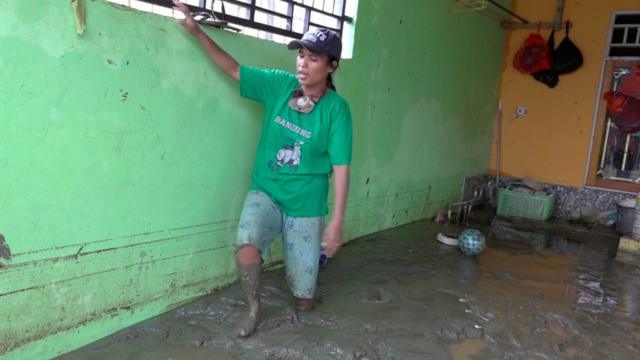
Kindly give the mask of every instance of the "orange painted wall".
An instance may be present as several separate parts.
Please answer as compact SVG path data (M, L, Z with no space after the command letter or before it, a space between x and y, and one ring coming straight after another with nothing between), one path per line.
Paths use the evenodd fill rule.
M528 176L543 182L579 187L584 186L584 175L587 164L593 120L596 105L601 69L612 11L640 9L640 0L566 0L564 18L575 23L569 36L584 54L584 66L573 73L561 76L558 86L552 89L528 76L520 73L511 66L515 53L528 35L530 30L514 30L509 32L505 52L505 66L500 87L500 95L503 100L503 111L500 170L501 175L520 178ZM553 21L557 4L557 0L513 0L512 7L516 13L532 22L541 20L547 22ZM528 114L524 117L513 119L514 110L520 105L528 107ZM489 172L495 173L496 163L495 133ZM556 46L564 38L564 32L556 32ZM542 30L542 37L547 38L550 30Z

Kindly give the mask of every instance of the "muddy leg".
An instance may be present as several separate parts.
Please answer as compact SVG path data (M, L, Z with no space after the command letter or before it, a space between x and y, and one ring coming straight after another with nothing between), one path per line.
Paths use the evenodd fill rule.
M299 310L304 311L313 309L315 305L314 300L315 299L306 299L295 297L294 298L296 310Z
M248 337L254 333L260 320L261 313L260 298L260 278L262 269L260 259L259 251L252 245L241 247L236 254L239 275L241 284L247 300L248 312L246 320L240 323L238 330L238 336L243 337Z

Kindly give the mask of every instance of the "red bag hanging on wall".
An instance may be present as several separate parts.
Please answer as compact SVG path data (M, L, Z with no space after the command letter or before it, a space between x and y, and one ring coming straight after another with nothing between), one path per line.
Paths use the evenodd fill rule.
M623 111L624 106L628 99L626 95L611 91L607 91L603 97L607 102L607 111L611 113L615 113Z
M519 71L526 74L531 74L535 72L546 70L551 68L552 64L549 49L546 41L541 37L539 33L531 33L517 52L514 57L513 62L513 66Z
M640 99L640 65L637 65L633 71L623 81L618 91L623 94L633 98Z
M631 133L640 131L640 100L620 93L610 91L604 94L604 98L607 102L607 116L610 117L616 126L625 133Z

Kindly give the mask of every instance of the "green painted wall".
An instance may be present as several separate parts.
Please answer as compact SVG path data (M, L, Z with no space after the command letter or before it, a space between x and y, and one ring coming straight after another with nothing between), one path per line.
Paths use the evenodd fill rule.
M170 19L114 7L102 1L87 1L87 32L77 37L68 1L0 1L0 228L14 256L0 265L0 358L42 358L65 352L235 280L231 243L249 177L258 133L261 107L239 96L237 85L219 73L189 37ZM447 0L360 0L353 60L343 60L337 79L338 88L351 102L354 121L354 163L346 229L349 239L429 216L459 195L463 176L485 172L489 162L491 134L504 36L496 23L476 14L452 15ZM210 31L222 45L242 63L293 70L294 55L283 46L228 32Z

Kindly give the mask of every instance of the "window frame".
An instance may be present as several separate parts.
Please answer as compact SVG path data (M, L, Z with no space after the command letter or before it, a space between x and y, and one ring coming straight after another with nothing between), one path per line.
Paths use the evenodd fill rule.
M613 32L616 27L615 21L617 16L622 15L640 15L640 10L622 10L620 11L614 11L611 16L607 37L607 41L604 50L599 85L597 90L596 107L594 113L592 131L584 178L585 187L590 188L629 193L636 193L640 192L640 184L636 183L631 180L616 180L599 178L597 174L603 151L606 121L607 104L603 97L606 92L610 90L610 81L612 76L613 68L617 66L624 66L628 63L635 62L640 62L640 56L610 56L611 47L616 45L612 43ZM640 41L640 34L638 34L637 42Z
M298 2L294 0L278 0L289 4L288 14L283 14L279 12L264 8L256 5L256 0L250 0L250 3L237 0L213 0L222 2L222 4L227 3L250 9L249 19L238 17L209 9L206 8L206 0L199 0L200 6L196 6L184 3L192 12L205 12L214 15L216 18L227 21L232 24L238 25L253 29L283 36L294 39L301 38L303 34L311 28L318 27L325 27L337 31L342 37L345 23L353 24L354 20L353 17L346 15L347 5L348 0L343 0L342 10L340 15L336 15L306 4ZM289 30L255 21L255 15L256 11L262 12L270 15L289 20ZM340 28L331 27L314 23L310 20L312 11L313 12L336 18ZM293 16L294 6L298 6L305 9L305 16L302 32L293 31ZM173 8L172 0L137 0L139 1L163 7ZM316 1L323 1L323 7L325 0L314 0L314 5Z

